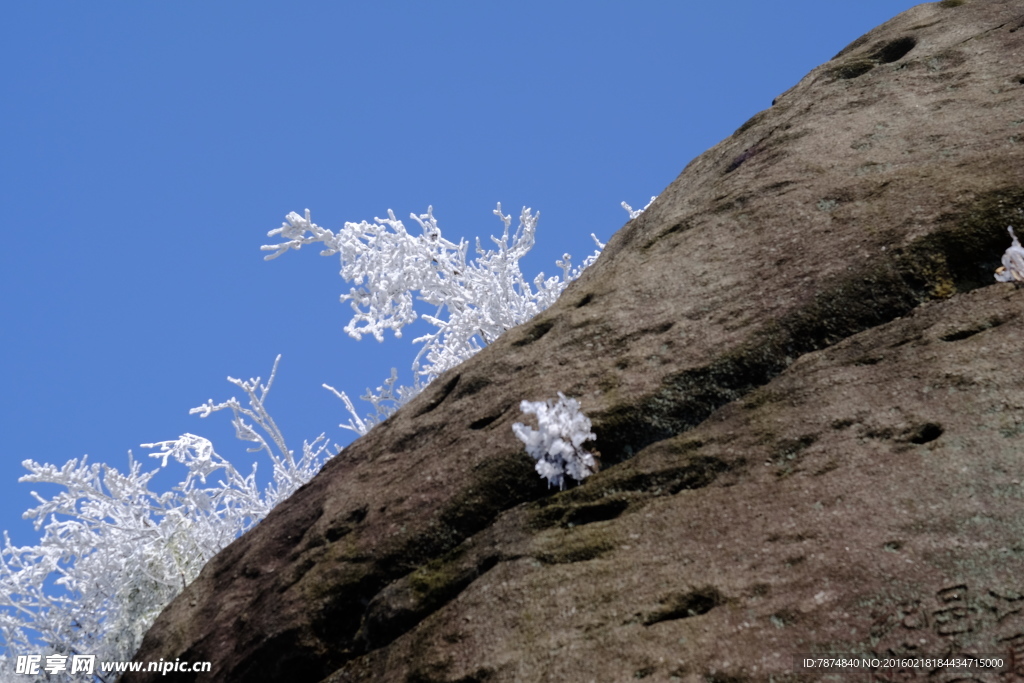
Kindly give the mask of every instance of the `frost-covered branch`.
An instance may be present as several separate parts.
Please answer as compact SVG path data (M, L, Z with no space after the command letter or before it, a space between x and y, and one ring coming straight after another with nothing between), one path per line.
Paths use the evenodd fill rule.
M231 409L237 438L256 444L249 452L265 452L273 466L272 482L262 491L256 481L256 466L244 476L204 438L188 433L172 441L144 444L161 463L159 468L146 472L130 453L126 473L105 464L89 463L87 457L70 461L61 467L26 460L23 464L29 472L20 481L60 486L61 490L50 498L32 492L39 504L24 515L45 533L37 546L15 547L6 534L0 556L0 633L7 652L0 662L0 675L9 670L17 654L98 654L97 660L129 660L157 615L198 573L211 557L264 517L277 504L313 476L329 455L324 435L303 444L302 458L296 459L264 405L277 367L265 385L257 378L244 381L228 378L248 395L247 406L232 398L218 405L211 401L191 411L205 417L218 410ZM155 492L150 480L172 460L185 466L185 478L168 492ZM66 680L91 680L91 676L66 674Z
M352 417L344 427L362 434L418 393L442 373L468 359L509 329L525 322L550 306L572 280L596 259L604 245L594 237L598 250L574 268L569 253L557 262L562 274L547 278L542 272L528 282L518 264L533 246L539 214L523 207L516 230L511 231L511 215L503 215L500 202L494 212L504 225L501 237L490 237L494 248L485 250L478 238L475 248L476 259L468 259L469 244L464 240L456 244L444 238L432 210L410 217L420 225L421 234L411 234L391 210L385 219L346 224L336 233L312 223L308 209L303 216L291 212L281 226L267 233L270 237L280 236L284 241L262 247L268 260L309 244L322 243L321 255L339 255L342 277L354 285L340 300L349 302L354 314L344 330L357 340L368 333L380 342L389 329L399 338L405 326L421 318L436 329L413 341L422 345L412 363L414 379L412 386L396 386L396 375L363 398L374 404L374 413L362 419L345 393L327 387L343 400ZM417 299L434 311L420 314L414 306Z
M652 196L649 202L641 209L635 210L627 203L625 201L621 202L622 208L628 212L631 221L639 216L651 206L657 197L658 196Z

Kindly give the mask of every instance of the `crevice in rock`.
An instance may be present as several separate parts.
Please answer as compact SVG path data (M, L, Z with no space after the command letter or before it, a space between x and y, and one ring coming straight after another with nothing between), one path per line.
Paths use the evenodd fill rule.
M419 417L428 413L438 408L455 388L458 384L461 376L456 373L454 376L433 392L426 405L422 407L419 411L415 413L414 417Z
M501 417L505 411L502 411L497 413L480 418L470 423L469 428L472 430L480 430L486 428Z
M941 341L952 342L959 341L970 337L984 331L985 328L970 328L951 332L940 337Z
M889 42L882 46L872 54L873 58L884 64L897 61L906 55L916 46L917 42L915 38L907 36Z
M453 398L457 399L476 394L493 383L489 378L480 376L473 376L461 381L453 393Z
M748 148L734 158L726 168L724 172L726 174L731 173L739 168L742 164L762 151L762 149L755 145L755 146Z
M331 523L324 532L324 536L328 542L334 542L350 533L359 524L365 520L368 512L368 505L364 505L352 510L348 515Z
M849 80L862 76L881 64L893 63L901 59L913 49L917 43L916 39L910 36L905 36L885 43L872 52L870 56L852 59L830 69L829 73L838 79ZM842 52L837 57L852 49L852 45Z
M702 446L702 442L694 440L672 448L684 462L677 466L661 468L648 472L640 472L627 468L613 469L602 472L600 476L588 479L585 483L536 501L532 506L528 524L534 530L553 528L576 528L590 524L617 518L631 508L638 508L651 498L676 494L681 491L703 488L714 482L720 474L743 464L742 458L731 465L715 457L692 454Z
M705 614L725 603L725 597L715 588L710 586L670 596L662 599L663 607L647 615L642 622L644 626L648 626L665 621L683 619Z
M993 318L993 319L965 328L960 329L949 332L940 337L941 341L950 342L960 341L999 326L1006 322L1009 318Z
M619 499L600 502L575 508L567 512L562 523L567 527L580 526L597 522L615 519L623 513L630 505L626 500Z
M540 339L551 330L554 325L554 319L550 319L532 323L520 338L511 342L512 347L524 347Z
M359 631L354 638L363 652L368 652L385 646L413 628L428 616L441 608L456 597L474 581L497 565L502 558L496 554L477 556L462 546L451 552L429 562L383 589L368 603Z
M944 430L940 424L931 422L927 422L913 426L908 432L905 437L907 441L913 444L923 444L928 443L937 439L943 434Z
M677 222L655 235L642 245L642 249L649 249L659 241L671 235L685 232L693 227L693 221L686 220L686 221ZM727 168L727 173L730 172Z
M1019 217L1017 208L1024 205L1024 187L1008 187L978 196L947 217L944 226L904 246L894 248L861 269L826 281L811 302L778 320L742 346L722 355L707 365L665 376L658 391L643 399L619 405L602 414L591 416L604 467L627 460L644 447L696 427L717 409L768 383L801 355L832 346L843 339L903 316L925 301L944 298L994 283L992 274L1007 246L1006 227Z

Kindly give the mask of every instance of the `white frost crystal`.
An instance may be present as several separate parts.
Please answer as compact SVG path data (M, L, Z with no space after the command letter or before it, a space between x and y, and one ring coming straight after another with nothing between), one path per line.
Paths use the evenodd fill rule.
M1002 258L1002 266L996 270L995 279L1001 282L1024 282L1024 249L1014 232L1012 226L1008 226L1008 231L1012 239L1012 244L1006 251Z
M580 410L579 402L558 392L559 401L534 402L523 400L520 405L521 412L537 415L539 429L535 430L521 423L512 424L513 433L525 444L528 454L537 461L535 468L540 475L548 480L549 486L554 484L564 489L564 476L568 475L579 482L597 470L595 455L582 448L584 442L597 438L591 430L591 421Z

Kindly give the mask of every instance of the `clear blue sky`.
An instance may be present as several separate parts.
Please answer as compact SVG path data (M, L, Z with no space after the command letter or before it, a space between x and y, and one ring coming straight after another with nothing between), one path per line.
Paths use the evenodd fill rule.
M323 432L344 445L351 437L335 425L346 418L342 404L320 387L323 381L356 395L386 378L392 365L407 373L414 352L407 338L356 342L343 335L347 309L337 299L349 287L337 276L338 262L306 249L265 263L259 248L288 212L311 208L315 221L329 228L395 211L402 218L432 206L447 237L485 237L501 227L491 212L498 200L514 216L524 204L541 211L537 245L523 271L555 273L554 260L567 250L578 260L591 251L590 232L605 240L627 220L619 201L640 206L670 183L687 164L861 34L917 3L904 0L823 0L687 2L518 2L7 3L0 13L5 38L0 44L0 205L2 209L0 425L4 452L0 462L0 523L18 543L34 543L38 536L19 515L33 504L20 463L25 457L58 464L82 455L123 468L129 448L191 432L211 437L222 454L248 458L222 413L200 421L188 408L240 393L224 377L266 375L277 353L284 355L269 405L293 448Z

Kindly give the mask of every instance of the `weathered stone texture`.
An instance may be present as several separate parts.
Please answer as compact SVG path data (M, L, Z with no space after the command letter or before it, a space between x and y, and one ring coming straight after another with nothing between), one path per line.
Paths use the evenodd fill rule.
M549 310L442 377L397 415L346 449L258 527L219 554L150 630L137 659L212 660L208 681L444 681L819 680L822 675L794 670L794 657L805 652L1015 653L1024 680L1024 318L1024 291L991 277L1008 242L1007 224L1024 225L1024 7L1020 0L946 0L911 9L852 43L723 141L693 161L645 213L615 234L600 260ZM558 391L577 397L593 420L604 469L581 485L559 493L546 489L510 428L521 400L553 398Z

